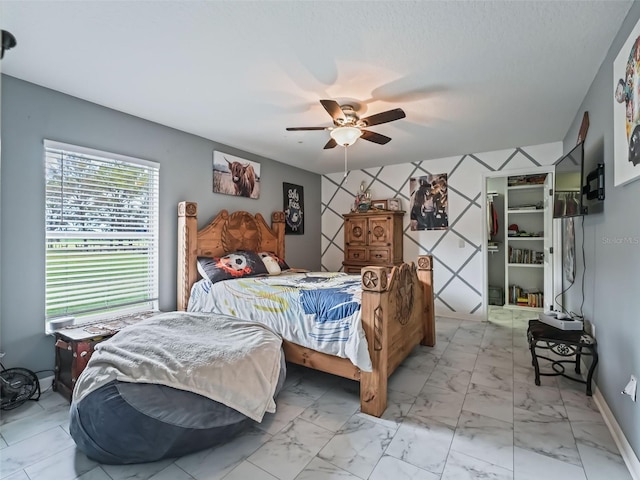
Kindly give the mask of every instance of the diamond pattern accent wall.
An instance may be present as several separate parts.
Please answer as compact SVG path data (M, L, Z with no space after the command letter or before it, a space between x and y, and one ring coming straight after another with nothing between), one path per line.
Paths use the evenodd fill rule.
M344 238L342 214L348 213L362 181L370 188L374 199L401 198L404 211L409 209L409 180L413 177L429 174L448 173L449 209L449 230L411 231L409 224L409 212L404 216L404 262L415 261L418 255L429 254L434 255L434 286L436 315L460 318L481 319L482 309L482 294L486 280L483 276L483 231L486 223L483 217L482 180L486 172L504 171L505 175L516 174L518 169L530 169L551 164L562 155L562 142L474 154L352 171L345 178L342 172L322 176L322 210L321 215L322 247L322 269L326 271L342 271ZM461 240L465 243L465 248L458 248Z

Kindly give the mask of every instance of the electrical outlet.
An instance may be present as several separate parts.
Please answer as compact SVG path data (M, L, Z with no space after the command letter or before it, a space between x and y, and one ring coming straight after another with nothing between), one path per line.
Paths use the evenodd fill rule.
M596 336L596 325L593 323L591 323L591 335L595 340Z

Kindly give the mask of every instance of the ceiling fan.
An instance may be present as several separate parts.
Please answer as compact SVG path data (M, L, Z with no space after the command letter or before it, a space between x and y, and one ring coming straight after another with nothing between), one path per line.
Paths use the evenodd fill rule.
M383 145L389 142L391 138L381 134L364 129L364 128L389 122L401 119L406 117L405 112L400 108L393 109L360 119L352 105L339 105L335 100L320 100L320 102L327 112L332 116L334 127L289 127L285 129L289 131L322 130L329 130L331 138L325 145L323 149L328 149L333 148L339 145L346 147L352 145L359 138Z

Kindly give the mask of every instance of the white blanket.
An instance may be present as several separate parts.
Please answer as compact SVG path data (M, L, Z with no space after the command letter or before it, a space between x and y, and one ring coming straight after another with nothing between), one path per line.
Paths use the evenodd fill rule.
M137 383L148 383L159 384L196 393L226 405L260 423L265 412L275 412L274 394L280 372L281 338L260 324L218 314L177 312L171 312L157 315L141 322L127 327L109 339L99 344L75 386L73 401L78 402L89 393L114 380Z

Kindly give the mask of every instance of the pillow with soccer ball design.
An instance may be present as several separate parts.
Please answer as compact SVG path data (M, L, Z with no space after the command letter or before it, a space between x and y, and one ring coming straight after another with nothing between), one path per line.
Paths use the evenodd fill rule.
M264 263L261 258L257 253L249 251L236 251L221 257L198 257L197 262L198 271L202 277L208 279L212 284L223 280L253 276L267 275L269 273Z

